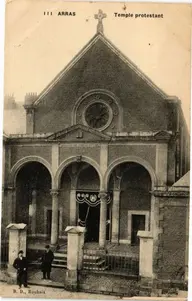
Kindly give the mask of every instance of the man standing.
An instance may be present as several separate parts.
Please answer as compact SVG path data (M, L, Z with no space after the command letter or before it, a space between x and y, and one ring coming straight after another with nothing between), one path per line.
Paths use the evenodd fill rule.
M23 257L23 252L21 249L18 254L18 256L15 260L13 264L13 266L17 271L17 283L19 286L20 289L23 284L25 288L26 286L27 288L27 270L28 266L27 261L25 257Z
M46 245L45 247L45 251L42 257L42 260L41 269L43 273L43 279L47 279L46 278L50 280L51 267L54 257L53 253L50 249L49 245Z

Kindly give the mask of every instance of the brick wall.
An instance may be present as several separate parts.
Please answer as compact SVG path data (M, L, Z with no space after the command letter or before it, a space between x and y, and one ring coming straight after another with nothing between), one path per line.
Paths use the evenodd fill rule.
M164 197L159 199L160 211L160 221L159 225L162 232L159 236L158 249L158 277L165 279L175 279L179 278L184 270L185 262L186 234L186 208L187 198L168 198Z
M55 86L42 100L39 104L35 112L35 132L53 132L61 130L67 126L71 126L72 110L76 101L85 93L93 89L107 89L116 95L120 100L122 104L124 115L124 124L127 131L135 131L162 130L168 128L169 113L167 107L167 102L158 94L142 79L131 69L101 41L98 41L73 67Z
M147 171L142 167L136 164L135 167L127 171L124 175L121 182L121 186L120 203L120 239L128 239L128 210L141 210L150 211L151 205L151 197L150 193L151 185L151 180L149 175Z
M41 157L48 161L50 164L51 162L51 145L36 145L30 144L32 145L12 145L11 148L11 166L12 166L19 160L26 156L36 156Z
M95 144L85 145L76 144L68 145L61 145L59 149L59 164L61 164L61 162L72 156L76 156L80 155L89 157L96 161L98 164L100 161L100 145L96 143Z
M134 144L132 145L128 145L122 144L124 145L109 145L109 164L120 157L125 156L137 156L144 160L149 162L154 169L155 169L156 151L156 146L154 145L145 145L147 144L141 145L143 144L138 145Z

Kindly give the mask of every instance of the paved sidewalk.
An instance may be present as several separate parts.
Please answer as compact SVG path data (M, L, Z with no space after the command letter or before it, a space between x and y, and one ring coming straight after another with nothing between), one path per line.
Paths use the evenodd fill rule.
M31 286L29 288L25 288L19 289L17 285L11 285L4 283L0 283L0 295L4 298L11 298L9 297L16 298L41 298L62 299L90 299L94 300L98 299L103 300L107 299L110 300L116 300L120 299L120 297L104 295L85 293L76 292L72 293L67 291L63 289L38 286L29 285Z
M96 294L87 293L73 292L75 293L69 292L63 289L46 287L39 286L35 286L31 285L29 288L25 288L19 289L18 286L14 285L10 285L5 283L0 283L0 296L3 298L41 298L46 299L44 298L57 299L82 299L99 300L97 299L104 300L120 300L121 298L116 296L112 296ZM182 297L179 296L175 297L138 297L122 298L123 300L138 301L187 301L187 297Z

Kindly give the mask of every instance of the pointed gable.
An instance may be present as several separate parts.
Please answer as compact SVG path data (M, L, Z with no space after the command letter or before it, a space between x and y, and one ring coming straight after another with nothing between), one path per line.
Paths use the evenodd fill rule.
M128 131L152 131L167 130L168 124L168 119L166 95L150 80L128 59L108 40L102 34L96 34L93 38L80 52L43 91L34 103L35 109L35 132L55 132L73 124L73 119L72 112L75 105L82 96L89 91L98 89L108 91L120 99L123 109L124 128ZM117 128L107 129L105 131L117 131Z

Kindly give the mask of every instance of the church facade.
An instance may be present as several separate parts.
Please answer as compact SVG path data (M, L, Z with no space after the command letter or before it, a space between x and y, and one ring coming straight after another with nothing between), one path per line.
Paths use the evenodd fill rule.
M139 245L138 231L146 231L151 233L154 243L154 259L159 265L161 261L158 256L162 235L162 209L168 202L179 202L167 216L168 220L175 216L179 228L183 225L181 236L184 239L177 242L182 245L178 258L182 265L185 260L186 236L186 228L188 193L182 188L182 193L171 192L171 201L169 189L189 171L189 137L179 98L167 95L147 77L106 38L100 23L97 33L88 43L39 95L32 93L26 94L24 107L26 111L26 134L4 135L3 209L2 230L11 222L28 224L27 237L50 240L51 245L57 245L61 239L66 239L65 228L69 225L86 226L86 242L94 242L104 249L107 243L118 244ZM168 223L170 232L174 224ZM177 259L174 264L178 265Z

